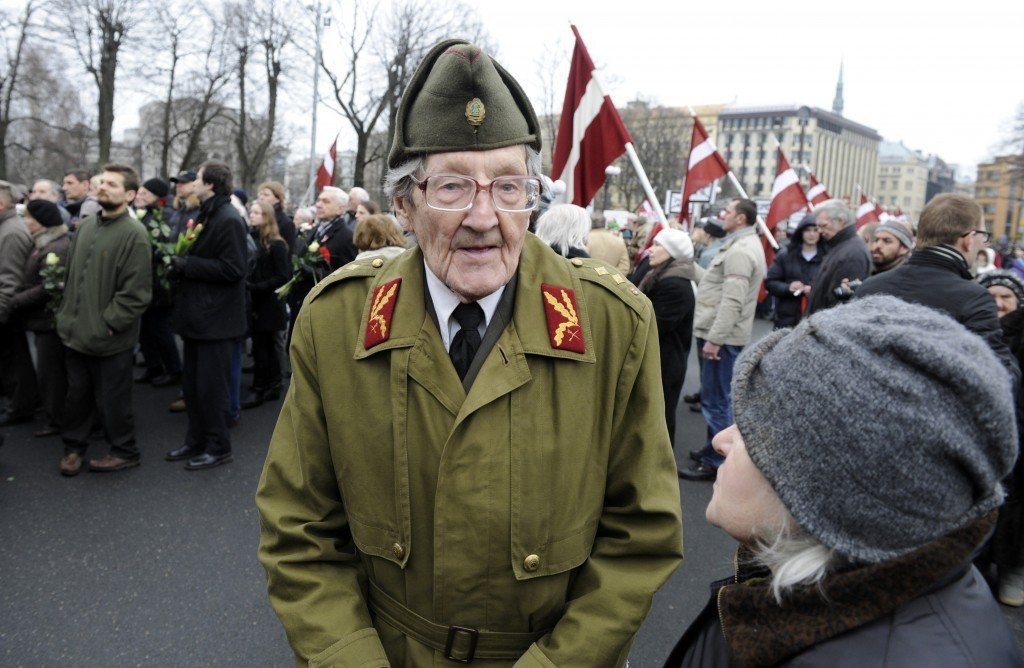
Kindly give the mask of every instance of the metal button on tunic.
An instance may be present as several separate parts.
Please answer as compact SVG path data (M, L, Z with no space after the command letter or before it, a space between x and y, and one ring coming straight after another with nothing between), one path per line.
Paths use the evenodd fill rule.
M392 552L395 557L400 560L404 557L405 551L403 547L400 543L395 543L392 547Z
M540 566L540 558L535 554L531 554L525 558L524 563L524 569L529 572L533 572L537 570Z

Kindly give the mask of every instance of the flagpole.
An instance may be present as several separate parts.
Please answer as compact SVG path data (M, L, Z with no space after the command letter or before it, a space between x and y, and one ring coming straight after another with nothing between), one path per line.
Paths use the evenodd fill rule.
M769 231L761 215L757 213L756 220L756 225L767 240L774 250L779 250L779 246L773 235ZM731 169L730 169L727 175L731 183L743 199L749 199L745 190L739 182Z

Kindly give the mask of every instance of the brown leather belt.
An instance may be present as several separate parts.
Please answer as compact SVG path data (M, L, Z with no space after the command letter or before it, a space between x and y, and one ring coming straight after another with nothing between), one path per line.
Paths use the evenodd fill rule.
M476 658L483 659L514 660L523 655L532 644L550 632L550 629L526 633L495 632L455 625L448 626L437 624L417 614L384 592L375 583L369 582L369 607L374 614L407 636L444 654L448 660L465 663L469 663Z

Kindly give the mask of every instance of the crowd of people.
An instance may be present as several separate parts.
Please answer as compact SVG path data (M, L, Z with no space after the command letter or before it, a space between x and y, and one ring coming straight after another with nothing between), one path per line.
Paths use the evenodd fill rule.
M323 188L313 206L288 214L282 185L264 182L253 199L233 187L229 166L212 160L165 182L110 163L96 176L70 171L63 183L36 182L22 208L18 188L0 182L0 348L8 426L44 415L40 437L59 434L66 446L60 473L121 471L140 464L130 399L133 382L183 387L175 406L189 413L183 443L164 457L198 471L231 462L230 428L242 410L284 398L256 495L269 596L299 662L320 665L624 665L653 595L680 565L683 552L679 481L717 481L705 517L739 542L734 577L714 583L709 603L676 644L666 665L1021 665L1014 643L984 578L1004 605L1024 606L1024 474L1018 458L1024 321L1024 257L1005 257L991 248L977 202L958 195L938 195L915 220L859 229L848 203L829 199L779 235L784 247L767 263L753 201L737 197L689 231L592 215L574 204L544 205L540 124L520 84L482 49L463 40L444 40L428 52L399 103L385 186L390 216L361 189ZM696 348L701 390L683 399L701 411L707 430L683 469L675 463L676 417L690 353ZM758 303L774 315L775 332L752 341ZM251 340L254 383L241 395L244 340ZM99 429L110 449L85 465L88 438ZM137 349L146 367L132 379ZM25 333L35 333L35 368Z
M168 408L189 414L182 446L165 454L168 461L185 461L186 470L201 470L231 462L230 428L239 422L242 411L282 398L288 372L286 346L295 314L314 282L363 253L390 255L408 243L393 217L383 215L364 189L324 188L315 206L301 213L298 227L287 212L284 186L272 181L259 184L254 199L233 185L230 169L223 163L209 162L165 180L153 177L143 182L132 167L109 163L96 176L76 169L64 174L63 185L41 178L30 189L0 181L0 364L4 403L0 427L40 421L33 433L37 438L61 437L65 450L58 471L70 477L84 470L114 473L140 464L132 407L132 383L181 387L180 396ZM85 463L90 438L105 438L109 452ZM243 360L246 347L251 355L252 381L243 393Z

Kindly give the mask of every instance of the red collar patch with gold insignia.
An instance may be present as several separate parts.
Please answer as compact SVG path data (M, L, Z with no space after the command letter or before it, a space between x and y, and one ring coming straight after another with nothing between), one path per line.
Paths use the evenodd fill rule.
M542 284L541 288L551 346L555 349L571 351L581 354L585 352L585 344L578 314L578 306L575 296L574 291L570 289L546 284Z
M388 340L391 332L391 321L393 313L399 294L401 278L397 278L380 286L374 293L363 345L367 350Z

